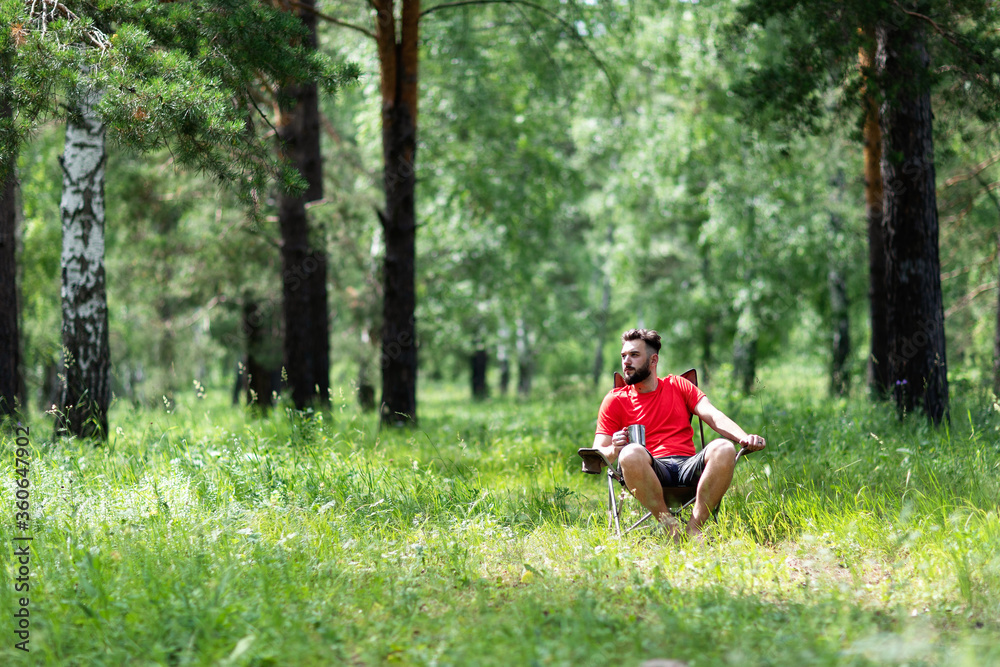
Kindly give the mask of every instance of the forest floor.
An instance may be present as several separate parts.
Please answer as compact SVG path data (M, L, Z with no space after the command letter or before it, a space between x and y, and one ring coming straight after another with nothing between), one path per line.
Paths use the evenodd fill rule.
M764 381L750 398L712 387L711 400L747 429L767 436L769 448L742 461L707 544L675 544L645 527L619 540L606 530L603 477L582 475L576 448L590 445L601 391L576 388L555 394L539 388L537 400L494 399L473 405L459 389L427 388L423 393L419 429L379 431L374 416L357 413L351 396L335 396L329 411L300 413L279 408L263 419L227 405L222 392L179 397L171 411L114 408L110 442L102 448L74 440L51 441L51 422L43 415L30 424L28 465L16 465L14 435L3 435L2 488L9 519L0 522L3 570L0 663L61 665L186 664L263 665L639 665L673 659L677 665L1000 665L1000 407L990 399L954 393L950 425L933 430L917 415L900 423L890 406L857 398L830 401L816 387ZM19 570L17 537L30 536L29 593L13 591ZM27 477L31 520L19 529L15 522L18 480ZM28 654L16 648L17 612L30 609Z

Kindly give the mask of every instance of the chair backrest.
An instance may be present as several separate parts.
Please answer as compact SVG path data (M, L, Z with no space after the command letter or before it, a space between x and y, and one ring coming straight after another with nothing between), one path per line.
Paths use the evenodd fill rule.
M697 371L694 367L679 376L686 379L696 386L698 386ZM621 373L616 371L614 374L614 388L619 388L624 387L626 383Z
M691 382L694 386L698 386L697 372L695 368L691 368L679 376ZM698 417L702 450L705 446L704 426L700 417Z

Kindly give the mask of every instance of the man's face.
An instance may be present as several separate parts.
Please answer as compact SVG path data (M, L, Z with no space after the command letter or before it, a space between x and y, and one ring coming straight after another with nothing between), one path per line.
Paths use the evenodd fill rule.
M651 375L651 362L654 355L650 355L646 344L642 339L624 342L621 353L623 374L627 385L639 384Z

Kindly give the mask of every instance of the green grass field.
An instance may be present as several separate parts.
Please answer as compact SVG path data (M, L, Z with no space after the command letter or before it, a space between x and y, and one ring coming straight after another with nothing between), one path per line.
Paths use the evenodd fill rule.
M1 664L91 665L200 664L241 665L640 665L646 660L673 659L691 665L1000 665L1000 406L955 392L950 426L931 430L919 417L900 424L890 406L827 400L811 383L773 387L766 381L747 399L710 387L713 402L771 444L742 463L706 545L674 545L648 528L617 540L605 528L602 477L582 475L575 450L590 443L600 392L568 391L526 404L509 398L470 406L463 391L429 388L422 397L419 430L379 431L374 417L357 413L351 397L338 396L328 412L297 415L282 409L261 420L229 407L220 394L181 396L172 412L115 410L110 441L104 449L74 441L51 442L51 422L36 418L31 433L30 653L16 650L15 541L15 441L9 433L3 438L3 563Z

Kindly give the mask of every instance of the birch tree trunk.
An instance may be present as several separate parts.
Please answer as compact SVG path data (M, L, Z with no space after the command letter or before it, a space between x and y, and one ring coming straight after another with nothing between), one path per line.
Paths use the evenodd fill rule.
M605 256L601 269L601 302L599 311L597 315L597 326L596 345L592 378L594 386L598 386L604 373L604 346L606 342L611 299L611 280L609 272L604 265L608 261ZM613 245L615 226L609 223L606 237L604 250L609 252Z
M939 230L936 200L929 61L920 26L912 22L898 26L882 26L879 30L878 69L883 87L883 100L881 109L883 204L886 251L886 283L888 310L888 356L893 390L898 410L903 415L921 406L932 423L939 424L948 414L948 386L939 256Z
M107 414L110 390L110 358L104 260L105 242L104 230L105 128L94 110L100 97L94 90L81 95L76 108L67 122L65 146L61 162L63 173L63 191L60 205L63 231L61 263L62 271L62 307L63 377L56 428L57 435L105 438L108 432Z
M759 337L759 323L756 294L750 292L740 306L733 346L733 375L745 395L752 391L756 377ZM740 269L741 278L744 284L749 286L753 284L756 271L755 265L756 257L752 251L756 246L756 208L749 206L747 212L747 249L742 258L742 265Z

